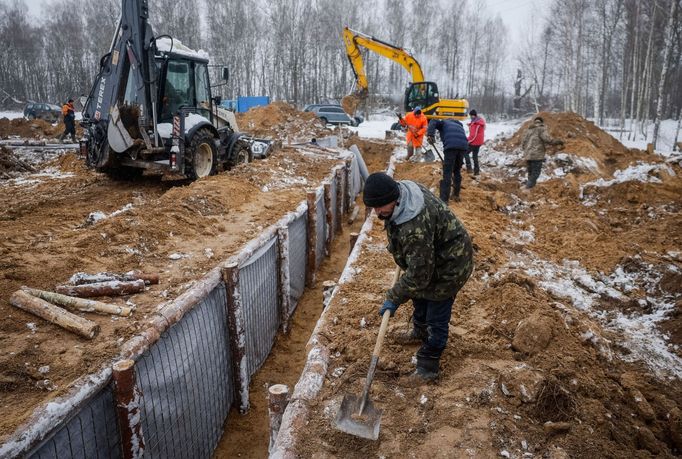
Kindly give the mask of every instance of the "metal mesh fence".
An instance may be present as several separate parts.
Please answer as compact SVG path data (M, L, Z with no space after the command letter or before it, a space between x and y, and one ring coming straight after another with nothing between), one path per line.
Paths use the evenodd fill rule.
M222 433L222 427L233 400L232 370L229 353L229 340L225 306L225 289L222 282L179 322L164 333L158 342L145 352L136 364L138 383L143 395L141 415L146 457L173 457L182 458L210 456Z
M240 266L240 288L244 313L245 327L247 339L246 348L248 371L248 375L253 375L260 367L267 357L274 341L280 321L278 291L277 238L273 239L250 258L244 265Z
M59 430L50 438L28 455L28 457L43 459L72 457L93 458L117 458L121 456L119 437L111 384L101 391L85 405Z
M303 213L300 217L296 218L288 227L289 235L289 265L290 287L290 305L291 311L295 308L305 289L305 278L307 266L307 214Z
M227 302L225 285L221 282L177 323L163 333L157 342L141 355L135 364L138 386L142 394L140 413L146 457L210 457L222 434L224 422L232 405L236 403L230 340L226 306ZM278 242L276 236L239 266L239 288L243 311L248 376L254 375L268 356L281 323L279 289ZM25 456L40 458L104 458L121 456L121 448L111 383L75 410L73 415ZM308 213L304 212L288 224L290 309L294 309L305 289L308 241L307 228ZM331 180L330 206L333 214L331 229L327 223L324 194L320 193L315 205L317 236L315 250L316 266L320 264L326 255L327 234L337 226L337 181ZM357 161L352 162L350 190L356 190Z

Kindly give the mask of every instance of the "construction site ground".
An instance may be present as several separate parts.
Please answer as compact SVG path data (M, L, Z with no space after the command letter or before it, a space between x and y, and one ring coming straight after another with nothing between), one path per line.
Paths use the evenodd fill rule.
M450 203L474 239L476 271L456 300L439 382L415 387L405 386L402 378L414 369L415 346L400 346L392 340L397 330L407 328L411 305L404 304L392 321L370 397L384 410L379 441L362 440L334 430L332 421L343 393L359 394L379 323L377 312L394 267L378 223L358 262L359 271L334 297L323 332L333 350L325 383L307 425L297 434L300 457L672 457L682 452L682 315L682 216L681 160L627 149L591 123L572 114L544 114L551 134L567 141L564 151L551 151L538 187L528 192L522 189L525 165L518 149L525 125L511 139L489 142L482 153L483 171L478 181L465 174L461 203ZM39 166L39 175L23 172L2 182L0 248L0 396L0 442L30 414L33 407L65 391L71 382L115 357L121 343L136 332L149 312L184 291L193 281L304 199L306 186L318 186L336 160L285 147L270 158L186 185L143 177L131 183L117 181L85 169L74 152L66 152ZM133 269L161 273L161 284L128 299L138 308L130 319L87 315L103 327L99 337L85 341L10 306L9 295L22 285L50 289L79 271L127 271ZM271 357L251 383L252 412L245 417L229 415L226 436L216 452L216 457L265 457L268 437L264 384L295 383L305 360L302 348L322 308L319 286L302 298L289 335L280 338ZM240 120L244 131L265 126L257 134L293 142L330 132L317 123L281 105L268 119ZM435 190L440 179L440 163L398 163L396 177L415 180ZM371 172L383 169L396 143L356 139ZM319 282L337 276L347 257L345 233L322 269ZM6 124L0 119L0 138L8 138ZM40 382L47 378L57 387L50 392Z
M77 378L95 372L116 357L122 344L142 328L148 315L186 290L206 272L238 251L244 244L305 200L306 190L318 187L340 160L322 149L284 146L269 157L193 183L164 181L160 177L144 176L134 180L116 180L88 169L73 149L0 148L0 170L6 178L0 181L0 347L0 403L3 415L0 421L0 443L30 415L35 407L65 393ZM134 269L160 274L161 283L148 287L144 293L121 298L103 298L109 302L136 306L131 317L80 314L102 326L99 335L90 342L9 305L9 296L23 285L48 290L65 283L77 272L126 272ZM4 120L0 121L0 138L15 143L22 141L54 143L64 127L40 121ZM311 124L305 114L283 104L274 104L250 116L257 124L261 118L286 120L287 130L301 134L296 140L301 141L311 134L320 137L334 133L318 123ZM344 142L357 143L370 167L383 168L394 147L356 138ZM258 134L277 138L278 125L269 130L261 130Z
M377 313L395 266L385 249L385 233L378 221L354 268L354 277L340 289L330 305L318 338L329 347L329 368L319 397L310 406L310 417L295 434L297 451L301 457L327 458L372 457L531 457L570 458L674 457L682 454L682 314L682 216L682 185L680 157L663 157L625 148L593 124L573 114L544 114L551 135L566 140L565 150L550 152L538 187L524 191L525 166L518 147L527 125L506 141L489 142L482 153L483 171L479 180L465 174L462 202L449 204L474 239L476 271L456 299L450 329L450 341L441 360L441 375L438 382L413 386L404 378L413 371L417 345L399 345L393 338L398 331L409 329L410 303L403 305L391 322L370 396L383 413L378 441L365 440L336 430L333 425L343 394L361 394L380 319ZM415 180L437 190L441 165L402 163L396 168L396 178Z

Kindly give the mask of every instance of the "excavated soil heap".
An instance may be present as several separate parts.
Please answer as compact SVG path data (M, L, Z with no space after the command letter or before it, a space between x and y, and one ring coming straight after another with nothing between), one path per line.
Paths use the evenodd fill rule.
M40 119L30 120L26 120L22 118L11 119L3 118L0 121L0 139L8 139L12 136L20 137L24 139L56 139L63 133L65 128L62 122L52 124L46 121ZM76 134L77 138L82 136L82 129L77 121L76 123Z
M380 320L377 312L391 278L394 263L384 247L386 242L381 222L376 223L353 277L337 294L319 336L330 348L329 368L318 400L311 405L309 422L302 428L297 447L302 457L530 457L571 458L674 457L682 453L682 394L679 362L659 370L655 356L640 352L638 346L647 340L634 333L645 323L636 321L626 329L630 338L603 323L622 315L635 319L650 314L658 301L675 304L654 327L669 332L667 350L679 359L682 355L682 292L682 274L682 167L671 162L672 174L660 183L626 182L596 189L588 206L580 196L576 176L554 177L529 192L522 191L513 170L483 170L480 181L464 176L462 202L450 204L473 238L476 270L457 297L450 326L450 340L441 361L441 375L437 384L409 385L403 378L414 370L413 356L419 346L398 344L393 338L398 331L408 329L412 305L402 305L391 322L369 397L383 412L379 441L374 442L347 435L333 428L333 420L343 394L360 394ZM578 126L586 126L590 140L570 140L576 145L607 145L607 151L597 153L606 161L615 157L620 170L640 160L640 154L613 143L571 114L558 114L557 119L572 121L562 129L549 120L551 135L564 138ZM415 180L436 191L441 177L440 165L398 163L396 177ZM594 280L606 279L618 269L631 278L620 285L621 298L609 297ZM544 263L575 270L573 277L554 284L537 272ZM663 164L663 157L648 155L647 162ZM588 313L581 301L587 298L596 314Z
M290 104L278 101L265 106L256 107L251 109L246 113L236 114L239 127L242 131L257 137L262 137L291 142L321 137L331 134L331 130L323 126L314 113L300 111Z
M561 150L567 153L573 153L579 156L594 159L600 167L612 173L614 169L621 169L624 163L628 164L637 159L646 159L650 157L642 150L627 148L611 135L604 131L593 123L577 114L569 112L554 113L542 112L537 115L542 117L550 136L563 140L565 144ZM526 132L535 117L533 117L524 123L514 135L508 140L496 145L497 149L510 150L520 148ZM548 154L558 151L557 147L548 146Z
M34 167L18 158L14 154L10 149L0 146L0 179L5 178L9 178L16 173L23 173L35 171Z

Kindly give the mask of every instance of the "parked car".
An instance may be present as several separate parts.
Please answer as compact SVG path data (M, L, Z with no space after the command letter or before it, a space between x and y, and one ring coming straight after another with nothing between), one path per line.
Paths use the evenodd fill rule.
M355 125L355 121L346 113L340 105L324 104L311 104L304 107L304 111L315 113L324 124L338 124Z
M57 122L61 114L61 109L59 106L51 104L30 102L24 107L24 117L27 119L42 119L51 122Z

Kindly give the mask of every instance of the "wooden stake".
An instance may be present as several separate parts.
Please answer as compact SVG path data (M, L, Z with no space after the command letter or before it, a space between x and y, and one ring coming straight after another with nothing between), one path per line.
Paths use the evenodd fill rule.
M352 158L347 158L345 161L345 166L344 171L345 175L344 196L345 196L344 205L344 214L349 214L351 210L351 204L355 198L352 195L351 183L352 171Z
M336 209L334 209L335 215L335 226L334 230L337 234L341 234L343 231L343 227L342 223L344 203L345 199L344 196L343 175L342 175L344 169L338 168L335 175L336 181Z
M145 280L137 280L133 281L115 281L92 283L72 286L68 285L60 285L55 288L56 292L61 294L85 298L103 296L120 296L132 294L144 291L145 287Z
M100 326L96 323L71 313L42 299L34 297L23 291L19 290L14 293L10 298L10 304L16 307L33 314L76 334L88 339L94 338L100 332Z
M349 254L352 252L355 245L359 236L359 233L355 232L351 232L353 233L350 233L350 241Z
M233 366L234 386L236 391L239 410L242 413L246 413L249 408L249 379L246 350L246 335L244 318L241 295L239 288L239 268L237 264L233 263L222 269L223 280L226 286L227 300L227 314L231 353Z
M84 312L95 312L103 314L111 314L129 317L133 308L100 302L93 300L89 300L73 297L51 292L30 288L25 286L20 289L31 295L42 299L51 303L56 304L78 310Z
M269 413L270 427L270 433L269 452L272 452L280 428L283 415L289 401L289 387L283 384L275 384L268 388Z
M306 285L310 287L314 284L315 280L316 264L316 248L318 235L317 232L317 216L316 201L317 193L314 191L308 191L306 196L307 200L307 253L306 276Z
M114 384L114 397L116 405L117 421L119 427L122 455L123 459L135 459L143 457L145 446L141 418L141 403L142 395L140 389L136 384L136 380L133 360L122 360L115 363L112 368L112 377Z
M285 333L288 331L288 326L291 303L290 275L289 268L289 233L287 227L282 227L277 230L278 246L278 292L280 311L281 330Z
M333 209L331 209L331 183L325 183L323 188L324 190L324 201L326 212L325 219L326 217L326 225L325 244L325 256L329 256L329 253L334 234L333 221Z

